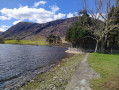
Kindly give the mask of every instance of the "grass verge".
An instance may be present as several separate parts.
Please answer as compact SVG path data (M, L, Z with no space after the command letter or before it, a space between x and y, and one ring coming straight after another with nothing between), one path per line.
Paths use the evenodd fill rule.
M64 90L66 85L68 84L68 82L72 76L73 74L79 66L79 63L80 65L82 59L84 58L85 54L78 54L76 55L75 55L72 57L71 58L62 60L58 65L53 68L52 68L46 72L42 73L36 77L35 78L35 79L31 81L33 82L30 82L26 83L26 85L22 87L21 87L17 90Z
M100 74L102 78L100 79L95 79L91 81L91 88L94 90L119 90L119 54L103 54L95 53L91 53L88 58L88 62L91 66L93 68Z

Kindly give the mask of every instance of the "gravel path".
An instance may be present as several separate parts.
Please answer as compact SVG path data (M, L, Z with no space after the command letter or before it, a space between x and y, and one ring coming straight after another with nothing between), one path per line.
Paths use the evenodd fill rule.
M91 90L90 85L90 80L96 78L101 78L99 74L95 71L94 72L93 68L91 68L87 62L87 59L89 54L87 53L85 57L80 65L78 69L74 74L71 79L71 82L70 80L68 84L65 89L66 90Z

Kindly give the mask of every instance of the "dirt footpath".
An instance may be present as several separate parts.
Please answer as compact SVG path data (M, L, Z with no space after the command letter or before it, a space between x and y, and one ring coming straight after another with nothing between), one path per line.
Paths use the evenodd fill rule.
M101 78L99 74L95 71L94 72L93 68L91 68L87 62L87 59L89 54L87 53L85 57L81 63L78 69L74 74L71 79L71 82L70 80L68 84L65 89L66 90L91 90L90 85L90 80L96 78Z

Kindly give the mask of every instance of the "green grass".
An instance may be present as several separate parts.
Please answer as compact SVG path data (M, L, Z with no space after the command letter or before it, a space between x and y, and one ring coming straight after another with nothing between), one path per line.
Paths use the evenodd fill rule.
M7 44L17 44L30 45L48 45L48 44L45 39L45 37L41 37L43 36L39 37L36 37L35 39L35 37L30 40L20 40L19 42L16 40L5 40L4 43Z
M96 73L97 72L101 75L101 79L95 79L91 81L91 88L94 90L119 90L119 54L103 54L95 53L91 53L88 58L88 62L95 71L96 69Z
M48 43L42 40L20 40L19 42L16 40L5 40L4 43L7 44L17 44L30 45L48 45Z
M66 85L67 85L68 82L71 78L73 74L79 66L81 62L81 61L84 57L84 54L78 54L76 55L75 55L72 57L71 58L62 60L58 65L52 68L46 72L42 73L36 77L35 78L32 82L30 82L26 83L26 85L22 87L19 88L19 90L64 90Z

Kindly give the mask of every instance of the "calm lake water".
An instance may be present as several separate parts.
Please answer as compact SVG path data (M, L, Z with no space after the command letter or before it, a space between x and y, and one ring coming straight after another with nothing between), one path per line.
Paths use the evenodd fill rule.
M14 45L4 44L0 44L0 90L2 90L6 88L8 88L8 89L15 86L16 85L21 84L25 81L27 81L32 78L36 75L42 71L43 71L48 68L53 64L64 58L65 58L66 53L65 52L66 48L56 47L41 46L25 45Z

